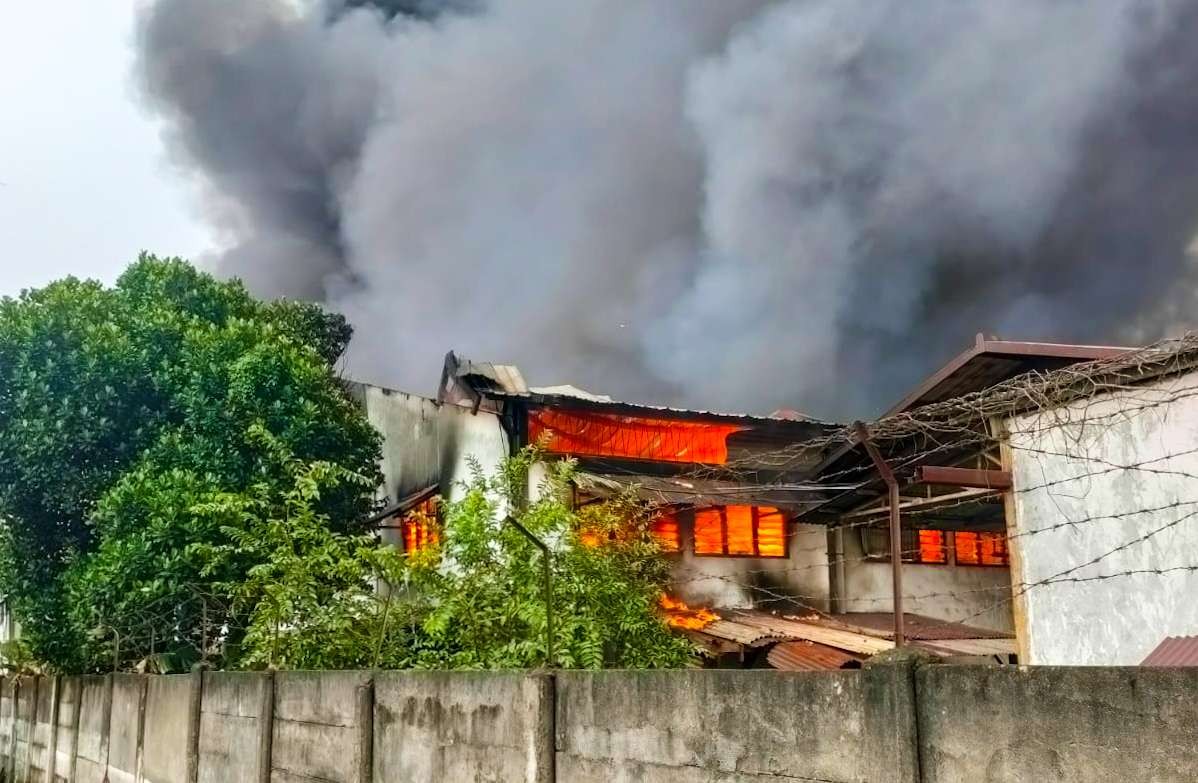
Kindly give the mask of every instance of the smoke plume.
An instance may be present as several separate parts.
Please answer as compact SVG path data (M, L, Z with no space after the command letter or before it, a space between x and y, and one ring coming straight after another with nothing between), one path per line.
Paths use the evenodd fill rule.
M147 101L167 119L172 153L202 184L205 205L225 246L215 264L265 294L321 299L346 313L358 328L351 367L361 377L427 392L448 347L470 357L519 363L537 383L572 382L631 399L761 411L784 405L827 417L870 414L983 330L1006 337L1097 341L1144 340L1188 322L1194 264L1188 251L1198 222L1198 53L1194 4L1168 0L771 0L573 0L399 0L301 5L283 0L156 0L142 19L140 76Z

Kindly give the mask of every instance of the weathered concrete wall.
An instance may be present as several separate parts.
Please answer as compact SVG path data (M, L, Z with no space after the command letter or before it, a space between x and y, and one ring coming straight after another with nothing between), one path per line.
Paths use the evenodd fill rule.
M77 744L80 696L82 682L79 678L65 677L59 679L58 692L58 708L54 742L55 754L55 783L74 783L74 763L77 750Z
M142 783L189 783L189 750L192 746L192 716L194 687L200 674L191 675L154 676L147 679L146 685L142 772Z
M271 729L270 712L273 707L273 682L270 674L209 672L205 674L199 739L199 783L259 783L259 770L265 765L269 768L270 760L262 758L264 730L269 740Z
M1010 633L1014 628L1009 600L1011 577L1010 569L995 567L918 564L903 563L904 611ZM890 562L866 561L859 528L849 528L843 532L846 585L845 612L873 612L892 611L892 570Z
M1015 510L1011 544L1014 582L1025 586L1016 604L1023 663L1057 665L1137 665L1165 636L1198 634L1198 534L1198 450L1198 373L1119 393L1103 395L1009 422Z
M369 422L384 435L382 469L385 479L383 488L393 501L438 482L442 482L442 491L450 495L456 491L452 480L467 480L470 474L468 460L472 457L478 460L485 470L492 471L509 452L508 441L497 415L483 409L476 413L469 409L394 390L364 385L360 387Z
M51 743L54 736L53 729L57 701L56 680L51 677L39 677L35 688L36 696L33 723L30 736L28 783L48 783L52 771Z
M761 783L803 780L825 783L944 783L975 780L990 783L1109 783L1116 781L1189 782L1198 768L1198 669L925 667L900 662L855 672L716 671L507 673L379 673L375 682L365 673L204 674L202 690L198 677L62 678L57 693L57 730L29 747L56 747L68 756L77 743L76 780L89 783L104 781L109 732L112 736L109 781L190 781L186 759L198 751L200 783L379 783L436 781L674 783ZM3 783L30 783L34 765L0 768ZM195 732L182 717L196 692L204 697ZM3 693L11 694L12 682L0 686L0 732L6 726ZM38 682L36 692L54 694L52 677ZM43 704L27 679L28 704ZM79 743L71 739L77 713Z
M106 774L109 740L109 728L111 716L111 681L109 677L91 676L80 678L79 715L77 735L77 750L75 762L77 783L103 783Z
M298 783L318 780L330 783L359 783L362 767L369 764L369 754L372 710L369 672L283 672L275 674L275 680L271 783Z
M0 775L10 780L15 738L16 686L16 679L7 676L0 683Z
M1116 781L1151 781L1155 783L1190 783L1198 778L1198 669L997 668L931 667L917 673L921 753L925 783L957 783L964 780L991 783L1112 783Z
M15 731L16 738L13 764L14 779L20 783L27 783L32 755L31 748L38 689L38 679L34 677L23 677L18 680L17 691Z
M911 671L907 666L890 666L857 672L807 673L752 671L701 671L564 673L557 675L557 775L559 781L630 783L763 783L770 780L867 781L894 783L917 780Z
M378 674L375 685L375 724L374 781L489 781L549 783L553 780L553 682L550 677L508 673L456 673L406 672Z
M365 409L368 420L384 436L381 468L384 478L381 494L393 502L433 484L439 484L444 498L456 498L461 492L461 483L471 479L470 459L474 459L489 473L509 454L509 441L496 414L483 410L477 412L451 404L442 404L422 396L358 383L354 388ZM381 532L386 540L398 541L398 530L385 530Z
M146 677L132 674L113 674L107 775L111 783L138 783L141 766L141 745L144 720L145 690L147 686Z

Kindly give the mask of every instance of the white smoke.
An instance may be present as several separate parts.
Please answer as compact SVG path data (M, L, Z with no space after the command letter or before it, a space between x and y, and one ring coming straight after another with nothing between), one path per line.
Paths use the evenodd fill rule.
M1131 325L1150 334L1165 296L1184 274L1198 200L1192 129L1198 100L1187 98L1198 64L1187 43L1195 21L1180 2L1056 0L696 0L692 2L503 0L465 12L388 17L371 8L291 10L280 1L158 0L145 17L142 67L147 96L171 121L179 160L203 174L214 215L231 243L221 263L263 292L322 297L358 326L352 361L357 374L427 391L448 347L468 356L520 363L536 382L570 381L633 399L758 410L785 405L828 416L868 413L984 328L1013 337L1110 339Z

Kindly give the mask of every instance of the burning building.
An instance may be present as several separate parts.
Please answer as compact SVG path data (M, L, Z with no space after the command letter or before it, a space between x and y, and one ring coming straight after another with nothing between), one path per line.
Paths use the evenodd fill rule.
M1141 577L1162 568L1160 556L1133 556L1140 537L1121 543L1096 525L1081 540L1067 539L1059 510L1069 505L1086 518L1103 515L1082 497L1055 497L1053 486L1085 481L1088 492L1103 498L1120 479L1113 467L1072 476L1089 457L1068 452L1082 425L1059 421L1091 406L1118 406L1119 395L1167 394L1155 388L1189 377L1177 362L1148 362L1123 348L1000 341L979 337L974 345L910 393L872 426L852 428L791 414L762 416L677 409L621 402L571 386L532 387L514 366L466 361L449 353L435 400L367 386L356 387L371 420L385 434L386 495L402 499L385 512L396 519L385 532L408 549L436 536L436 502L469 476L471 461L492 466L527 444L538 443L547 456L576 459L576 503L632 493L656 511L651 531L673 564L673 587L662 608L670 621L718 659L785 668L846 668L905 641L951 658L1060 663L1135 663L1160 636L1198 631L1177 605L1177 584L1160 595L1112 593L1099 611L1082 598L1060 605L1052 576L1057 565L1068 575L1101 563L1106 544ZM1111 425L1091 430L1098 450L1148 451ZM1161 498L1156 517L1187 502L1174 497L1184 486L1140 490ZM1106 639L1125 623L1141 628L1144 644ZM1161 607L1162 617L1132 619L1129 603ZM1119 381L1107 388L1089 379L1114 372ZM1181 551L1198 551L1198 539L1182 537ZM1185 419L1182 399L1162 401ZM1132 501L1117 493L1110 503L1121 507ZM1124 509L1118 519L1153 511ZM1126 391L1120 384L1147 387L1144 393ZM900 522L891 534L892 505ZM1192 578L1193 565L1173 581Z

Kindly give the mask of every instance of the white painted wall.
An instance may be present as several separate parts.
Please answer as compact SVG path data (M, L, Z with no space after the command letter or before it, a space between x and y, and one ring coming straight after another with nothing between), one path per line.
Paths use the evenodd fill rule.
M381 470L385 479L380 494L393 502L435 483L440 484L442 497L454 500L463 494L463 484L471 479L470 459L476 460L487 475L492 474L509 453L508 438L496 414L483 410L478 411L398 391L363 385L360 389L368 420L383 436ZM384 540L398 541L398 531L383 530Z
M709 557L693 554L693 518L688 514L680 515L680 533L683 552L675 556L674 587L680 598L691 605L724 608L747 608L755 606L765 610L794 611L794 603L828 612L830 596L826 528L820 525L792 524L787 558Z
M1124 572L1198 566L1198 395L1198 374L1190 374L1111 394L1106 394L1008 422L1015 487L1013 559L1015 582L1033 585L1056 578L1056 582L1027 588L1022 597L1028 663L1056 665L1137 665L1165 635L1198 634L1198 572L1120 574ZM1146 470L1127 467L1147 462ZM1087 579L1082 582L1061 582L1065 578Z
M1010 572L1007 568L978 566L936 565L904 563L902 567L903 580L904 612L911 613L998 631L1013 631L1013 624L1009 602ZM858 528L846 528L844 532L846 591L845 610L851 612L893 612L892 568L890 562L866 561Z

